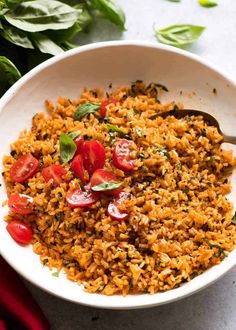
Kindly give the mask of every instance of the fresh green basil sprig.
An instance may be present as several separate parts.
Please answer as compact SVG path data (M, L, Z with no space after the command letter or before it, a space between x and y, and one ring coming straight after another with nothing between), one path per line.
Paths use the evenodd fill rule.
M116 181L109 181L111 182L106 182L96 186L93 186L91 189L94 191L108 191L119 188L123 183L122 181L114 182Z
M125 16L121 8L113 0L22 0L0 0L0 86L0 97L18 76L20 78L20 73L24 74L33 67L52 56L74 47L73 43L73 38L80 32L85 30L87 26L91 23L96 15L101 15L108 19L122 30L125 30ZM6 70L6 62L5 57L15 66L9 70L10 66L8 62L8 74L4 73L3 66ZM16 75L14 71L17 67L18 74Z
M88 114L97 112L101 105L101 103L98 103L88 102L86 103L82 103L76 110L74 116L74 120L78 120L78 121L82 119L83 117L88 115Z
M155 34L158 40L162 43L163 43L177 47L183 47L196 41L201 35L205 29L205 27L188 24L184 24L182 25L174 25L158 30L155 31Z

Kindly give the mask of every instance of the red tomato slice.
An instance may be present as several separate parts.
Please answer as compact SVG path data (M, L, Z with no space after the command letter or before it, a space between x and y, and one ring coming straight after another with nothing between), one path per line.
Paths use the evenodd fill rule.
M63 167L59 165L54 164L52 165L51 165L42 169L42 175L45 181L47 182L52 179L53 181L53 185L56 186L60 185L63 181L62 176L66 174L67 172Z
M135 160L131 159L130 155L132 144L133 143L125 139L121 139L116 145L113 154L113 160L114 164L117 168L122 170L125 171L132 171L134 168L134 161Z
M74 173L79 177L83 185L86 184L85 171L84 172L83 160L82 156L80 154L76 156L75 156L72 161L71 164L71 168Z
M38 168L39 162L37 159L30 154L29 154L21 156L11 167L10 170L10 175L11 179L15 182L22 183L24 182L33 176L36 172Z
M32 201L33 203L33 198L27 195L21 194L13 194L15 195L11 195L8 201L8 205L11 211L15 213L20 214L26 215L32 213L33 213L33 206Z
M66 196L67 203L73 208L81 208L90 206L98 201L99 197L99 194L95 192L91 191L89 186L85 186L85 190L87 191L82 191L81 189L77 189L69 191Z
M117 177L111 172L105 169L97 169L93 174L90 180L91 187L92 187L105 183L113 182L117 182L119 181ZM105 193L112 196L117 196L122 190L122 186L121 186L116 189L104 191L104 193Z
M84 138L81 136L79 136L75 138L74 141L75 142L77 147L75 155L81 154L83 145L84 143Z
M18 243L25 245L29 244L32 238L32 230L29 224L25 223L21 221L15 220L13 220L9 223L8 223L6 228L9 233L14 240Z
M100 168L103 168L105 163L105 149L103 145L99 142L94 140L90 140L90 141L85 142L82 148L83 163L85 168L89 173L91 175L96 170Z
M115 104L118 102L114 99L106 99L107 100L103 100L101 103L101 105L99 111L99 112L101 116L102 117L106 117L106 113L107 111L106 107L110 104L112 103Z
M112 219L117 220L125 220L128 218L129 214L130 213L120 211L119 209L119 205L130 195L125 192L121 192L118 197L118 198L114 200L115 201L109 203L108 206L107 210L108 214Z

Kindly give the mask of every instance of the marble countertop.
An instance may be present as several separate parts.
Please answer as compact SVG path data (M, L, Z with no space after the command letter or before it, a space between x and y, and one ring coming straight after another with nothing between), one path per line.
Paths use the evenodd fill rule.
M204 330L236 330L236 267L222 278L212 285L202 291L180 301L155 308L126 311L119 311L105 310L86 307L65 301L48 294L27 282L25 282L51 323L53 329L61 330L84 329L104 330L109 329L124 329L129 330L133 329ZM128 40L146 40L156 42L153 27L162 28L174 24L180 24L184 23L202 25L207 27L200 39L192 46L188 50L201 56L236 78L236 0L216 0L220 6L208 9L200 7L197 0L183 0L178 3L162 0L116 0L123 8L126 14L127 21L126 26L127 30L123 34L114 26L102 19L92 27L89 36L83 35L78 40L79 44L98 41L123 39Z

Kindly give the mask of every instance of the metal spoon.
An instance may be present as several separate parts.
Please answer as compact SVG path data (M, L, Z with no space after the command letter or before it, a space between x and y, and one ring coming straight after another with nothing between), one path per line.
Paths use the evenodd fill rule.
M159 113L158 116L165 118L169 116L173 116L178 119L183 118L186 116L202 116L204 121L208 123L208 124L217 128L219 132L223 137L223 142L228 143L235 144L236 146L236 136L230 136L223 133L218 122L213 116L208 113L198 110L187 109L179 110L175 109L167 112Z

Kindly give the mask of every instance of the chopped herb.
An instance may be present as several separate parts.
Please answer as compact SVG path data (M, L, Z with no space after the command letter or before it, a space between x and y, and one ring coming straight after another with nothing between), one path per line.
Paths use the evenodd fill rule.
M100 285L97 290L98 291L102 291L104 289L105 285Z
M164 148L157 148L157 151L162 155L167 157L169 161L170 160L172 159L168 151Z
M81 131L80 130L76 130L78 131L71 132L67 134L72 140L73 140L81 134Z
M227 255L227 254L223 248L219 245L217 244L213 244L208 241L207 242L212 250L212 248L217 248L218 250L218 252L213 255L216 257L220 257L220 259L224 259Z
M2 186L1 182L0 184L0 188Z
M188 122L192 121L192 117L190 116L186 116L184 117L187 122Z
M140 158L143 159L145 158L145 155L142 151L139 155Z
M64 218L64 213L62 212L58 212L60 213L55 214L55 219L58 221L62 221Z
M16 157L14 156L18 153L14 150L13 149L10 153L11 156L14 157Z
M183 212L188 213L189 213L189 210L187 209L183 209Z
M234 215L232 218L231 222L235 225L236 225L236 211Z
M78 121L85 116L89 115L88 114L96 112L100 107L101 105L101 103L82 103L76 110L74 116L74 120L78 120Z
M60 277L59 276L60 271L55 271L57 272L54 272L53 271L52 276L56 277Z
M189 191L189 189L187 187L186 189L182 189L182 192L187 195Z
M117 182L111 181L109 182L103 183L99 185L95 186L94 185L91 189L94 191L107 191L119 188L123 183L122 181Z
M157 83L156 85L158 88L163 90L164 91L169 92L168 88L165 86L161 84Z
M70 137L66 134L62 133L60 136L59 142L60 150L60 158L62 163L66 163L70 161L73 157L76 151L76 145L72 138Z
M135 114L140 114L140 111L136 108L134 106L133 111Z
M29 187L29 183L27 182L23 182L25 183L22 183L25 188L28 188Z
M43 261L43 265L46 265L49 260L50 259L46 258L44 259L43 259L42 263Z
M63 196L61 192L57 192L59 193L57 195L58 199L62 199Z
M182 168L182 163L180 162L178 162L175 167L176 167L177 170L181 170Z
M206 129L204 127L202 130L202 136L205 137L207 136L206 131Z
M127 134L126 134L118 127L112 124L106 124L108 132L110 133L110 132L114 133L114 132L118 133L121 138L125 138L126 139L131 140L131 136Z
M63 264L66 268L70 263L70 261L66 260L65 261L64 259Z
M110 83L109 86L110 90L112 87L112 83Z

